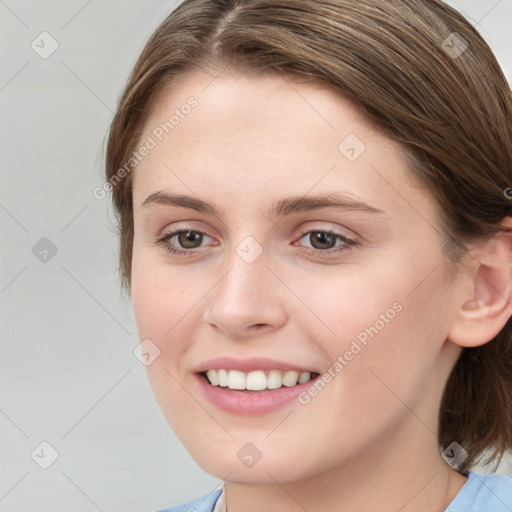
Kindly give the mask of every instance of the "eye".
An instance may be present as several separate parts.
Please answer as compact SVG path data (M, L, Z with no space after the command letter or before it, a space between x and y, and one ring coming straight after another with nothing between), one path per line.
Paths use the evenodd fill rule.
M353 247L358 245L358 242L343 235L329 230L310 230L302 235L299 241L304 241L306 247L312 248L311 252L315 254L338 252L349 250Z
M163 246L169 253L183 255L196 252L193 250L200 247L206 239L213 240L205 233L198 230L187 229L183 230L176 230L166 234L157 240L156 239L156 244Z
M196 248L200 246L203 240L204 234L196 231L189 230L187 231L181 231L176 234L170 239L175 238L177 242L181 247L189 249Z
M298 241L307 249L309 253L317 255L321 254L323 255L345 251L349 250L358 245L358 242L343 235L329 230L311 230L304 233ZM191 229L182 229L170 232L164 235L155 241L156 245L161 245L167 252L178 255L191 256L197 253L196 250L205 245L205 242L211 241L209 245L217 245L214 240L205 233L199 230Z

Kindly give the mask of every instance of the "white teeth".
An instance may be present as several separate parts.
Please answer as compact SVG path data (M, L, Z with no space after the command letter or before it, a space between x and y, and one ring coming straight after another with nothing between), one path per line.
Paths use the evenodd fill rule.
M309 381L311 378L311 374L308 372L301 372L298 379L298 384L302 384Z
M263 371L252 371L247 374L245 386L247 390L259 391L260 390L266 389L267 383L267 379Z
M221 369L217 371L218 377L218 385L223 387L227 387L228 385L228 374L227 370ZM214 385L215 385L211 380L210 382ZM210 371L215 372L215 369Z
M280 371L276 370L271 370L267 378L267 388L270 389L278 389L278 388L282 387L282 375Z
M299 374L298 372L294 371L288 371L283 375L282 380L283 385L287 387L291 387L296 385L298 380Z
M213 370L210 370L206 372L208 379L212 385L217 386L219 385L219 375L217 371Z
M308 382L312 378L310 372L304 372L290 371L282 372L278 370L271 370L267 372L260 370L253 371L246 373L236 370L228 370L222 369L216 370L210 369L205 373L211 385L215 386L226 387L235 390L242 390L259 391L267 389L277 389L283 386L290 387Z
M228 385L229 389L242 390L246 389L246 377L244 373L236 370L231 370L228 374Z

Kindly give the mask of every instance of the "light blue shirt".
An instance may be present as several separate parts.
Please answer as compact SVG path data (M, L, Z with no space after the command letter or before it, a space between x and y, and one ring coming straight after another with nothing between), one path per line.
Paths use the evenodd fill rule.
M468 480L456 496L445 512L512 512L512 476L508 476L495 474L486 475L470 471Z
M223 491L219 490L211 493L207 495L185 504L175 507L159 511L160 512L213 512L216 503L222 492Z
M456 496L445 512L512 512L512 476L499 475L497 474L486 475L474 472L470 472L466 483ZM218 490L191 502L180 506L159 511L160 512L213 512L216 503L223 491Z

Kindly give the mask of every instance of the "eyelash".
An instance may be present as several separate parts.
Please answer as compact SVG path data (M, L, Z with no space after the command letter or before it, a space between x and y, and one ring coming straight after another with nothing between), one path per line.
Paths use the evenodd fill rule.
M334 249L334 248L322 250L313 248L306 248L308 254L316 256L349 251L361 244L355 240L351 239L333 231L317 229L318 230L309 230L305 232L300 236L299 240L312 233L322 233L332 236L337 241L343 242L342 248ZM194 256L196 249L178 249L170 245L169 242L173 237L182 233L191 232L208 237L206 233L200 230L194 229L180 229L166 234L156 240L155 244L163 247L168 252L175 255L186 256Z

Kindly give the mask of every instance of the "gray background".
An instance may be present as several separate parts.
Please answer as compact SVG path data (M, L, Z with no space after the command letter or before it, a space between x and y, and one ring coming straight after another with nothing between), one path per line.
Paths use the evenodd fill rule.
M0 511L152 511L189 500L216 488L221 482L205 473L194 463L172 433L153 398L143 366L132 353L138 341L130 303L120 296L116 271L117 243L114 233L114 218L107 199L94 199L92 189L102 185L102 162L104 138L119 94L146 39L178 2L159 0L143 1L58 0L50 1L0 0L0 109L1 149L0 228L2 244L0 265L1 365L0 426L1 438L0 469ZM490 1L459 0L450 2L470 18L494 49L508 77L512 79L512 0ZM31 46L33 40L41 53L50 50L52 42L47 36L37 37L45 30L59 44L55 52L44 60ZM51 462L52 449L39 443L48 442L59 456L47 470L39 466ZM500 471L512 474L512 466L506 461Z

